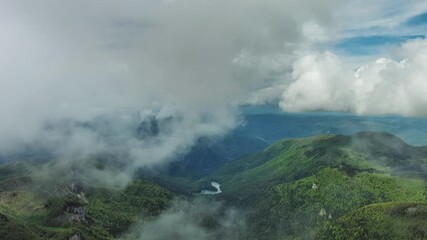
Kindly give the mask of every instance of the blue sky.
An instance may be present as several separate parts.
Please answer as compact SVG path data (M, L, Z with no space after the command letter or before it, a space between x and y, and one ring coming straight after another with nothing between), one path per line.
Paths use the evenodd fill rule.
M399 35L395 36L391 35L377 35L347 38L342 40L337 44L335 45L335 49L339 52L350 55L355 56L376 56L384 53L384 50L400 45L402 43L412 39L425 38L425 35Z
M332 44L332 50L341 54L357 57L382 56L390 53L392 49L409 40L419 38L424 38L427 31L427 1L406 0L408 1L399 0L387 1L374 0L372 1L354 1L354 3L347 5L347 9L340 13L336 20L338 23L338 36Z
M410 26L424 26L422 27L426 28L427 20L427 12L420 14L412 17L408 19L405 23L405 25Z

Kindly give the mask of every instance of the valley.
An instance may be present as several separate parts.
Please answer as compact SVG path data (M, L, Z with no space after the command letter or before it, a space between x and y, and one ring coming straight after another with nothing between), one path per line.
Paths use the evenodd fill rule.
M37 182L34 163L20 162L3 163L0 168L0 210L2 225L0 232L4 239L17 239L17 232L20 239L68 239L76 234L83 239L133 239L129 232L135 224L145 225L162 216L178 199L190 203L201 197L213 204L219 203L222 207L216 212L201 216L196 225L208 233L214 232L211 238L220 239L223 224L220 216L234 209L242 214L245 228L236 237L243 239L353 239L353 234L358 237L398 239L402 235L418 238L427 237L427 229L420 222L427 214L424 210L427 199L427 172L423 171L427 165L427 148L411 146L396 136L387 133L373 132L362 132L351 135L337 135L327 134L309 137L280 140L258 153L229 161L221 167L202 177L174 176L163 173L146 179L141 175L124 189L95 186L76 179L67 183ZM210 224L204 224L209 218ZM376 224L364 224L371 221Z

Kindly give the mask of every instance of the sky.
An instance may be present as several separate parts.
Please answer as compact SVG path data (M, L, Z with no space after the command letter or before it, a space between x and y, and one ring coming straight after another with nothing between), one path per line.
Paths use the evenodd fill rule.
M425 35L427 24L426 1L354 1L348 3L339 11L335 12L334 24L326 31L326 37L315 44L322 46L301 56L294 61L292 71L292 82L284 88L280 105L285 111L306 111L315 110L338 111L347 111L361 115L381 115L394 114L406 116L425 116L427 103L425 96L427 89L425 78L426 74L424 64L427 53Z
M320 111L345 111L360 115L380 115L427 116L427 41L424 36L427 25L427 2L422 0L262 0L133 0L55 1L5 0L0 5L0 155L12 155L24 151L49 152L49 158L58 160L58 167L74 166L76 162L84 168L83 174L89 177L107 179L112 183L126 183L136 168L166 162L178 154L186 151L201 137L216 137L224 135L240 123L238 107L245 104L261 105L274 104L289 112ZM97 157L102 153L115 155L112 169L96 169ZM135 130L143 126L156 127L161 129L148 137Z
M411 39L423 38L426 30L426 3L422 1L403 1L399 0L389 1L354 1L348 4L343 11L337 13L339 19L338 28L340 33L338 38L333 47L335 51L342 54L360 56L371 56L374 58L380 56L390 56L390 51L397 45L401 44Z

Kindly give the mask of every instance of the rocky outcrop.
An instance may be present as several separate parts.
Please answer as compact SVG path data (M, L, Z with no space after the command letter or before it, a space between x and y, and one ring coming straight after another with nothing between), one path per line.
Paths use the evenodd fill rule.
M405 210L405 211L408 215L413 216L415 215L417 211L417 207L410 207Z
M85 214L85 208L81 206L67 206L66 208L66 212L68 213L79 214L84 216Z
M8 218L4 215L0 213L0 223L4 223L9 222Z
M82 239L79 234L75 234L68 239L70 240L81 240Z
M73 182L69 184L69 188L71 192L76 193L81 193L83 190L83 185L81 183L77 182Z
M312 189L315 190L317 190L319 187L319 185L315 183L312 184Z
M85 215L85 208L81 206L67 206L64 212L70 215L69 220L69 222L73 223L78 222L86 222Z

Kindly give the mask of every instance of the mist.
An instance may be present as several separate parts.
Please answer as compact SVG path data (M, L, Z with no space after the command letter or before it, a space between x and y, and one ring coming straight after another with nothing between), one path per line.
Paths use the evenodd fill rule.
M199 198L190 201L177 199L170 208L154 219L143 224L133 226L130 231L122 238L128 239L167 240L165 239L206 240L223 239L228 240L241 238L246 230L246 218L243 212L235 208L225 206L220 202L213 201L207 199Z
M175 155L186 151L201 137L222 136L238 124L237 105L248 102L259 90L266 88L279 77L279 68L290 65L288 58L307 41L307 22L326 27L331 21L331 13L340 1L330 0L321 2L284 0L254 1L233 0L229 1L202 1L190 0L168 1L93 1L89 3L84 1L62 2L45 0L36 2L30 1L8 2L0 8L1 49L0 66L0 156L34 156L41 152L43 160L56 160L56 167L79 166L92 177L100 175L105 180L106 168L95 168L97 156L114 154L115 169L123 174L106 174L112 178L118 176L131 176L136 168L168 162ZM146 132L138 132L139 128L152 118L161 129L153 136ZM110 181L123 182L117 178ZM259 67L258 62L266 63Z

